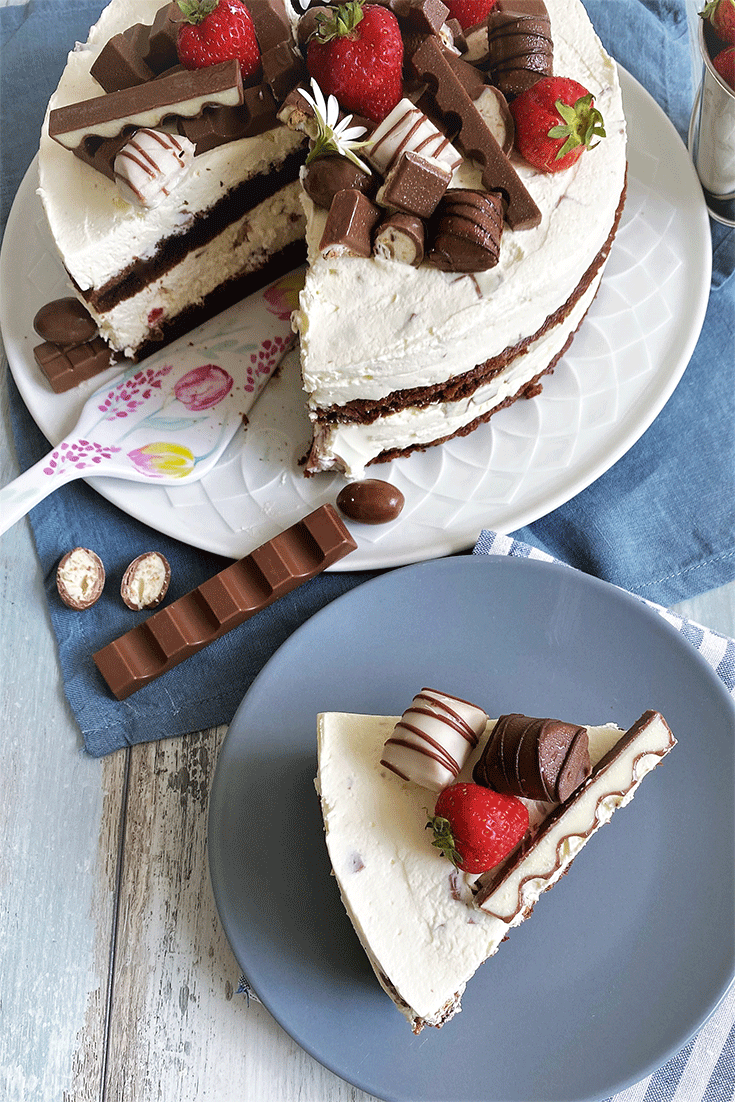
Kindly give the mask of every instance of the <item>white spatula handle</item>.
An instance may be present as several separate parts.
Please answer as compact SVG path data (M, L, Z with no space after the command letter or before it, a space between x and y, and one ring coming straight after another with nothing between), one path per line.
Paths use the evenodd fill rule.
M0 491L0 534L4 533L41 501L56 489L72 480L89 474L89 469L81 470L71 466L48 473L50 456L46 456Z

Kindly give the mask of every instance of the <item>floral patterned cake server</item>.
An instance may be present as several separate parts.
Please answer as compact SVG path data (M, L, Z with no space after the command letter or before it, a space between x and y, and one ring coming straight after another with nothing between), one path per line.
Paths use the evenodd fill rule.
M169 484L197 481L215 465L293 342L290 319L303 279L300 271L280 279L239 306L234 307L137 365L128 365L125 371L92 393L83 406L76 426L49 454L0 491L0 535L49 494L71 480L100 474L145 483Z

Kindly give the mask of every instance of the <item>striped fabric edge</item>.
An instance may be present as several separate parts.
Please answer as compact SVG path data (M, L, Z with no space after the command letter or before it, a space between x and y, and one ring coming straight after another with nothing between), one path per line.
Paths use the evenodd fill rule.
M605 1102L730 1102L735 1096L735 986L733 986L705 1024L680 1052L650 1076L610 1098ZM664 607L635 594L629 594L641 603L654 610L689 641L715 671L735 700L735 640L679 615ZM473 550L473 554L519 557L556 564L571 570L575 568L554 557L510 536L483 529Z
M654 602L616 586L617 588L658 613L694 646L718 675L730 694L735 698L735 640L686 618ZM483 529L473 550L473 555L492 555L527 558L563 566L571 570L576 569L561 560L512 537Z

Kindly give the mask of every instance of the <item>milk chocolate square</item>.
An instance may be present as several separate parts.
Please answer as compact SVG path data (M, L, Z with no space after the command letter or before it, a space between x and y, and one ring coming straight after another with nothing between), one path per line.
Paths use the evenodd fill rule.
M438 161L424 157L412 151L404 151L395 161L376 197L378 202L389 209L409 213L424 219L429 218L446 191L452 178L452 172Z

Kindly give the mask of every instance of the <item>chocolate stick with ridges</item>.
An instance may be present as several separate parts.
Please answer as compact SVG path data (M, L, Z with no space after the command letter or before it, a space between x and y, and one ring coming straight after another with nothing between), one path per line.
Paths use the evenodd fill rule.
M94 661L115 697L122 700L183 661L354 550L357 545L331 505L324 505L202 584L94 654Z

